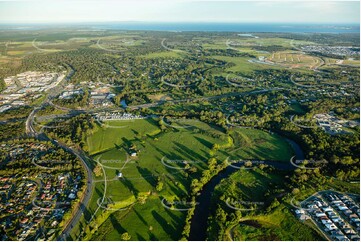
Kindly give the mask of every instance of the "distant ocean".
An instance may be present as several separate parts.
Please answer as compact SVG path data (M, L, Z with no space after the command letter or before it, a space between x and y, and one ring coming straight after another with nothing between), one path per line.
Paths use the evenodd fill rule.
M90 28L94 30L134 30L157 31L207 31L230 32L275 32L304 33L360 33L360 24L306 24L264 23L163 23L141 22L119 22L117 23L97 23L51 24L0 24L0 29L6 30L29 30L49 28Z
M92 27L97 29L130 30L143 30L166 31L210 31L233 32L279 32L302 33L360 33L360 24L285 24L274 24L264 23L266 24L258 23L257 24L251 23L156 23L134 22L123 22L125 23L103 24L98 24Z

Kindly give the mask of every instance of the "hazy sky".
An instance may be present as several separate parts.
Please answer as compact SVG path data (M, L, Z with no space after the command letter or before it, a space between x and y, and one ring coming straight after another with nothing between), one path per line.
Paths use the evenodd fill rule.
M0 23L37 23L86 22L123 21L177 22L251 22L308 23L359 23L360 19L360 1L254 1L230 0L226 1L200 0L107 0L28 0L0 0Z

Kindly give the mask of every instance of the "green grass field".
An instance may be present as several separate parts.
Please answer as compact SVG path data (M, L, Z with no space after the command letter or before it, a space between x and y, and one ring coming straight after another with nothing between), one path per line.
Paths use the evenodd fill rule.
M191 162L195 162L196 169L203 169L207 166L205 164L210 157L209 153L214 143L225 143L206 134L197 133L197 129L215 133L226 136L220 132L201 122L192 122L192 126L187 129L180 129L175 132L160 132L160 129L156 126L157 122L153 119L143 119L145 120L123 121L112 121L107 124L112 126L104 129L98 128L89 139L90 154L104 166L106 174L108 180L114 179L108 182L108 187L107 196L112 196L115 201L120 201L126 199L134 194L145 193L151 192L156 184L157 177L164 177L165 183L164 196L178 196L187 193L188 182L178 169L173 169L163 165L161 161L163 157L167 160L186 160ZM129 146L129 144L136 145L138 152L138 156L131 159L124 146ZM123 171L124 179L116 179L116 176L119 171ZM219 157L226 158L220 152ZM177 167L178 164L171 164ZM175 181L179 181L176 186ZM124 128L115 128L124 126ZM98 180L105 179L103 177Z
M280 173L272 173L263 171L257 168L258 169L241 169L233 174L232 174L230 178L222 181L215 189L217 194L224 194L228 197L233 197L237 199L242 199L243 201L260 202L265 202L265 195L268 190L272 187L277 186L281 187L284 179L284 174ZM262 205L259 206L262 207Z
M237 57L219 56L212 56L212 58L219 60L225 61L230 63L234 63L236 65L226 69L227 71L248 73L252 72L256 70L271 69L278 69L282 68L279 66L265 65L267 64L252 63L248 61L252 58L246 57Z
M293 151L287 141L278 136L274 134L270 134L259 130L253 129L236 129L232 130L230 134L234 141L234 147L230 148L228 152L229 152L231 158L237 159L255 159L266 160L283 161L288 162L293 155Z
M164 51L160 52L157 52L151 53L144 55L140 56L147 59L160 58L180 58L182 57L182 53L174 51Z
M306 241L311 240L315 241L325 240L319 233L316 229L312 223L303 223L296 219L296 218L287 208L282 205L280 205L274 212L268 215L262 215L254 217L246 218L237 225L235 227L231 228L233 240L237 241L252 240L262 240L260 241L269 240L271 241L276 240L299 240Z
M95 239L117 240L125 230L136 240L143 238L147 240L152 238L174 240L180 238L180 229L184 220L185 213L177 212L163 208L160 203L160 198L167 198L180 199L185 198L188 193L192 177L186 176L184 171L171 167L180 168L184 165L180 163L168 163L166 167L162 161L162 157L166 160L187 160L191 165L197 167L197 172L192 176L197 178L206 167L206 162L212 155L221 161L230 156L236 158L251 159L288 160L292 155L292 151L286 142L279 137L259 130L237 129L233 131L230 137L220 129L196 120L174 120L166 122L167 130L161 132L157 119L150 118L141 120L123 121L111 121L100 127L95 128L88 138L89 152L94 160L98 160L103 166L106 178L106 191L104 196L105 176L96 177L96 190L89 206L90 213L98 207L97 203L103 196L115 203L110 206L118 208L130 205L132 206L129 210L121 211L99 209L97 214L99 230L97 234L88 238ZM138 153L137 157L130 157L126 148L130 145L136 146ZM134 202L138 196L147 196L149 200L143 205ZM161 179L164 184L162 191L155 191L157 179ZM214 144L219 144L221 148L216 152L211 151ZM119 179L115 176L121 171L124 177ZM122 229L110 229L120 223ZM143 219L139 218L139 214L143 215ZM151 225L154 230L148 230Z
M232 239L236 241L253 240L322 240L317 231L302 223L293 215L288 205L283 202L274 209L266 212L266 207L272 202L275 197L280 197L286 188L283 185L286 173L284 172L274 172L264 171L258 168L250 170L242 169L238 172L232 174L230 178L224 180L216 187L213 199L219 203L217 197L223 196L241 201L241 208L248 208L253 207L256 209L251 212L246 212L242 211L243 216L238 223L233 223L227 227L224 240ZM277 192L271 193L267 193L270 191L275 191L275 187ZM236 210L229 209L231 212Z
M100 227L92 239L95 240L121 240L120 238L122 233L127 232L131 235L131 240L144 240L148 241L153 240L178 240L181 236L182 229L184 225L183 223L185 216L185 212L176 211L172 211L163 207L161 201L158 197L153 197L148 199L144 205L138 204L126 211L121 211L113 213Z

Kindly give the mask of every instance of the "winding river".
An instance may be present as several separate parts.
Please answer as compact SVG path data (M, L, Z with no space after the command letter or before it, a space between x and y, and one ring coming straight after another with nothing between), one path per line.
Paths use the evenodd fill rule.
M189 238L190 241L206 241L207 226L207 222L210 211L211 200L212 194L215 188L220 182L222 179L227 178L239 169L235 168L231 166L229 166L222 171L216 176L211 179L204 187L200 194L196 200L198 205L196 207L191 222L191 226ZM266 164L280 170L294 170L296 167L289 162L288 163L271 161L264 161L264 164ZM294 151L297 159L304 159L304 154L300 146L292 140L286 139Z

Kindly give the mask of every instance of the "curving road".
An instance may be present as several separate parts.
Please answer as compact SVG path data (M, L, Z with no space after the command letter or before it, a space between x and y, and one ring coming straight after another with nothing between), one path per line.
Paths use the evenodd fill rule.
M72 217L66 226L63 230L61 236L59 236L57 240L65 240L70 234L73 228L79 221L91 198L93 186L93 182L92 171L88 165L86 161L88 158L84 153L66 145L66 144L57 141L50 138L44 133L38 133L34 127L34 117L36 113L40 108L35 108L30 114L26 122L26 131L29 136L36 137L42 140L50 141L53 144L76 156L81 162L86 171L87 176L86 189L82 198Z
M65 144L59 142L55 142L65 150L77 156L79 160L81 160L83 167L86 169L87 177L86 189L82 198L77 208L75 213L70 220L67 225L62 232L61 238L57 239L60 240L66 240L66 239L70 234L74 226L78 223L86 208L92 196L93 184L92 170L90 168L87 164L86 160L88 159L83 152L74 149L65 145Z
M57 141L50 138L44 133L40 133L35 129L34 124L34 118L37 112L38 111L47 104L51 103L51 99L58 95L62 90L60 85L50 90L49 89L49 93L43 102L39 107L35 107L29 115L25 123L26 132L29 136L38 138L39 140L50 141L53 145L57 146L74 155L80 160L82 164L85 169L87 178L86 187L84 194L79 203L78 207L75 209L72 217L63 230L61 235L56 240L65 240L70 234L73 228L79 221L91 198L93 186L93 182L92 171L86 162L88 158L81 150L77 150L62 143ZM74 73L74 69L73 69L64 80L68 81Z

